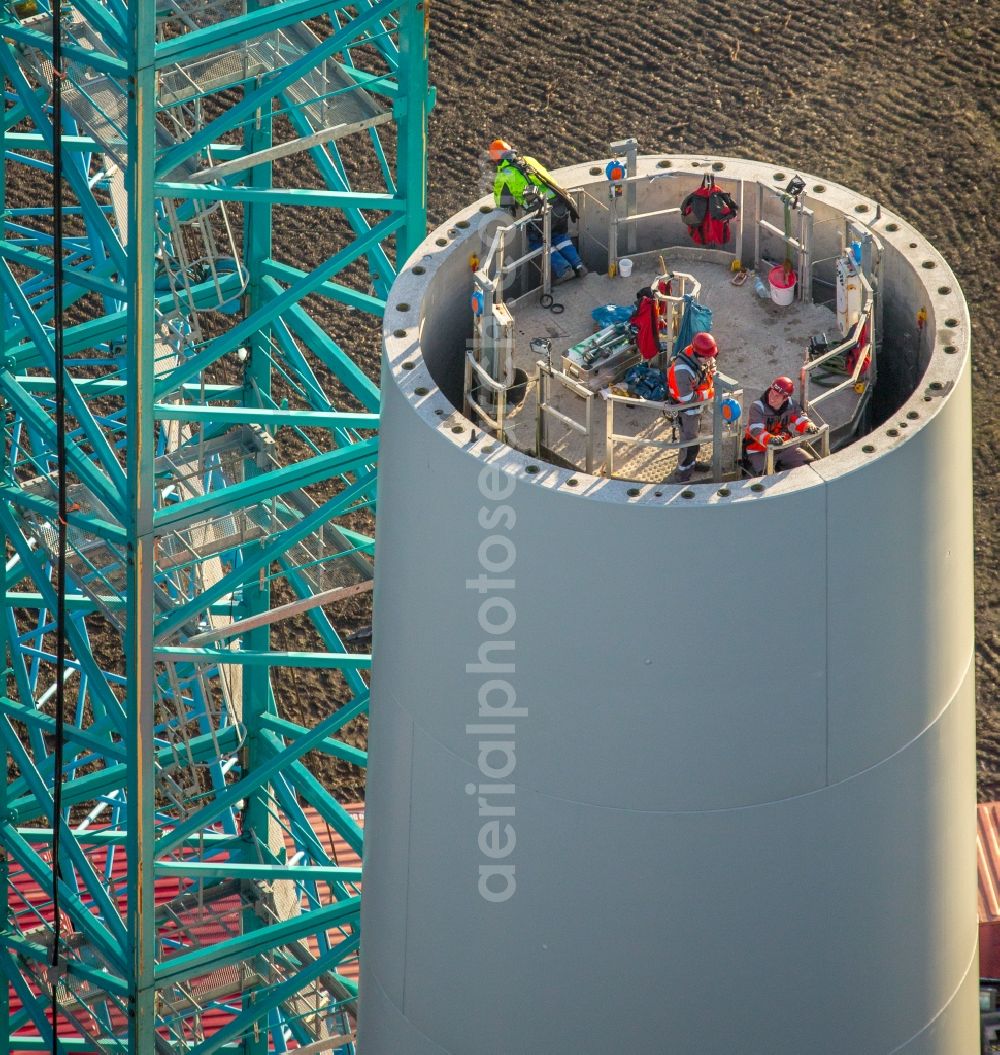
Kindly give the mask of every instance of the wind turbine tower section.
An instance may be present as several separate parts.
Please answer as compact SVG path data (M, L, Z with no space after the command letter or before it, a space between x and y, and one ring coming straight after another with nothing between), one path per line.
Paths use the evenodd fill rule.
M383 433L367 825L361 1037L365 1055L561 1052L971 1055L978 1050L969 316L953 274L940 254L891 209L832 182L762 163L724 157L641 155L626 141L608 158L553 173L580 215L569 228L590 275L557 285L549 281L548 205L525 221L476 201L429 235L403 268L389 296L384 329ZM626 329L637 296L657 299L665 368L695 301L710 311L719 362L698 435L706 468L673 483L685 442L670 398L636 394L645 367ZM740 206L728 243L694 245L682 210L691 193L715 183ZM753 455L754 423L794 391L793 433ZM801 448L802 461L788 469L776 457ZM627 308L619 343L612 313Z

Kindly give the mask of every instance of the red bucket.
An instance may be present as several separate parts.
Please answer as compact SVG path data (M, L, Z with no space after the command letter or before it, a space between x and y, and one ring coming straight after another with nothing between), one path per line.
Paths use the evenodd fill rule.
M773 302L780 305L790 305L794 299L794 294L797 277L794 270L790 270L786 276L784 265L777 265L770 270L769 274L770 294Z

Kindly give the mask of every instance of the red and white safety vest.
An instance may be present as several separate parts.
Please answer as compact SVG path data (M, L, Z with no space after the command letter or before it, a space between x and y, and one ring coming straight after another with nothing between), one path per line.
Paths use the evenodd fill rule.
M745 449L749 452L758 453L767 449L770 437L776 435L786 439L793 433L802 434L808 429L811 423L799 404L790 396L777 411L770 407L766 394L751 405L748 425L745 434Z
M711 362L705 367L701 366L689 345L671 361L667 374L667 383L671 399L676 403L699 403L697 410L693 408L690 413L700 412L700 403L713 399L714 393L714 373Z

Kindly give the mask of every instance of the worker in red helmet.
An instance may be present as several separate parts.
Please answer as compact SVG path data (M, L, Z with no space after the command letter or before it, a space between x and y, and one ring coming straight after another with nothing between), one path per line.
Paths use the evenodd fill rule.
M667 381L670 397L674 403L688 406L678 414L681 442L687 445L680 447L677 467L672 479L674 483L687 483L694 471L710 468L708 464L696 462L700 445L696 441L700 431L702 412L706 403L710 403L714 396L715 361L719 351L714 337L709 332L697 332L687 346L672 359L667 372Z
M786 441L795 434L816 433L819 429L807 416L798 402L793 398L794 384L790 378L781 375L775 379L761 397L752 404L745 436L745 450L752 469L757 476L764 472L766 464L766 452L769 446L777 448L774 459L775 470L785 470L808 464L812 459L811 455L800 446L782 449Z
M496 167L494 186L494 199L498 207L508 209L514 216L520 210L540 213L547 202L551 211L551 243L550 262L553 281L558 283L576 277L583 278L588 272L569 234L569 223L578 219L575 203L569 193L559 186L545 167L534 158L519 155L509 142L497 138L489 144L488 155ZM543 243L543 225L540 219L527 225L528 242L531 249L538 249Z

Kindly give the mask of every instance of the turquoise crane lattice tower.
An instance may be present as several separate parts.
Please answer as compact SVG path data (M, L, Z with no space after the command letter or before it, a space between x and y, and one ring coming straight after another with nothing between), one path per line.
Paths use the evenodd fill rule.
M61 1052L353 1052L362 832L357 821L308 769L305 756L318 751L360 768L366 757L342 732L367 709L369 656L351 649L338 631L338 613L371 586L379 390L344 347L355 320L382 313L395 269L426 234L427 9L419 0L68 0L56 17L45 0L22 0L0 6L0 66L5 80L0 179L0 396L4 418L0 529L7 546L3 629L8 666L0 707L0 730L8 776L0 812L0 884L3 912L0 1053L52 1050L54 993ZM65 714L54 707L59 486L67 501ZM321 671L325 687L312 726L284 712L278 685L303 667ZM323 262L307 268L282 233L293 209L317 218L309 240ZM57 322L65 356L66 461L58 460L55 420ZM55 150L61 151L63 238L56 244L48 189ZM53 31L62 26L61 128L53 124ZM55 319L56 257L63 271L63 317ZM65 751L59 773L53 747L60 724Z

